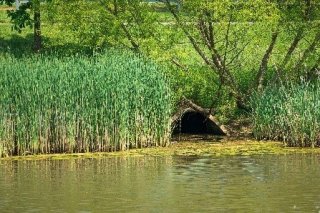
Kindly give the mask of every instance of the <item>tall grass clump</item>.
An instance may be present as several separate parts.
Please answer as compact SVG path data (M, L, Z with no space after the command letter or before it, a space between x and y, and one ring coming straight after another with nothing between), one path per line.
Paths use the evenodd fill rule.
M320 87L319 82L313 83L290 84L277 87L269 87L261 94L256 94L254 98L252 99L253 113L254 134L256 138L261 139L282 140L287 146L302 147L311 147L320 146Z
M166 146L169 142L170 132L171 99L169 86L166 78L160 68L155 64L141 57L128 53L120 53L116 51L112 51L107 54L90 59L83 57L70 57L66 58L52 57L39 57L16 59L9 56L0 58L0 156L21 155L31 153L52 153L99 152L123 150L151 146Z

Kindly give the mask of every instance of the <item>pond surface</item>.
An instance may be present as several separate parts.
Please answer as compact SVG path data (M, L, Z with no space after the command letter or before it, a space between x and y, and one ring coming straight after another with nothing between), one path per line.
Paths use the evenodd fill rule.
M266 212L320 212L320 155L279 155L220 157L216 158L176 157L133 157L119 158L56 160L30 161L0 161L0 212L126 212Z

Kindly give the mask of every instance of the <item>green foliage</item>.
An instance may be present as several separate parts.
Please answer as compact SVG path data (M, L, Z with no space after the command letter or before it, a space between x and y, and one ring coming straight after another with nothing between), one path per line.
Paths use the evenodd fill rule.
M12 26L13 29L19 31L17 32L21 32L25 27L31 27L32 29L33 23L33 19L31 18L30 11L33 7L32 6L34 1L38 1L36 0L32 0L28 2L21 4L18 10L8 10L7 13L8 17L10 18L13 25ZM5 4L12 7L15 2L15 0L0 0L0 4Z
M260 139L283 140L284 143L289 146L298 146L305 147L309 146L314 147L320 145L320 99L319 101L320 89L319 82L315 83L302 83L297 85L292 83L278 87L270 86L262 94L258 93L252 98L252 105L253 111L252 115L254 127L254 134L256 138Z
M264 0L242 0L238 1L230 0L214 1L200 0L196 1L190 0L185 0L183 6L183 11L181 12L186 12L185 18L201 16L205 15L206 16L215 22L228 22L231 16L233 22L258 21L264 21L277 18L277 9L274 4Z
M18 10L8 11L8 17L10 17L12 24L12 28L20 33L21 33L22 29L23 29L27 27L33 28L33 20L29 11L31 8L32 10L32 4L31 2L27 2L29 3L22 4L19 8Z
M307 0L303 1L299 0L284 0L282 1L278 1L276 4L281 14L282 21L290 21L295 23L295 24L299 23L303 23L307 21L309 22L312 21L319 20L320 16L320 8L319 1L317 0Z
M116 51L111 51L106 54L89 59L82 56L60 58L55 56L47 57L41 56L37 57L16 59L8 55L0 59L0 94L0 156L7 155L21 155L25 153L46 153L111 151L150 146L164 146L168 144L171 132L170 124L171 108L172 101L167 79L157 65L130 53L120 53Z
M42 32L44 46L43 53L58 52L62 55L71 55L81 52L90 55L102 51L107 47L123 47L129 49L134 49L151 59L168 67L166 71L172 82L176 103L183 94L203 107L214 107L216 113L225 120L235 115L237 98L235 93L247 102L250 96L256 89L256 79L262 59L270 43L272 33L278 30L279 35L268 62L263 85L273 82L281 71L283 77L282 80L295 81L301 76L312 75L319 60L319 41L306 59L301 60L303 55L313 42L319 30L319 11L320 7L316 0L310 0L311 7L309 19L305 15L308 10L307 1L291 0L286 1L244 0L236 1L230 0L212 1L198 0L184 0L180 9L176 11L181 23L177 22L164 3L153 4L144 2L123 0L119 1L107 0L100 1L72 0L51 0L41 4ZM212 59L213 51L208 48L205 40L199 28L199 21L204 21L206 28L212 23L215 40L214 44L217 52L223 60L226 69L234 79L234 84L220 78L217 67L209 65L201 58L185 34L183 28L187 30L208 58ZM5 52L18 56L31 53L24 48L32 43L31 30L26 28L20 35L5 29L10 25L5 24L0 32L0 51ZM283 66L283 61L299 30L303 32L301 38L291 54L287 63ZM176 8L175 1L170 1L173 8ZM173 65L173 61L178 62L181 66ZM221 84L222 94L218 93Z
M101 1L71 0L66 1L62 0L56 0L46 6L51 15L50 20L54 23L59 23L60 29L67 32L78 42L84 45L97 49L113 45L122 46L133 49L146 45L144 43L148 38L152 38L154 33L156 32L155 13L152 12L150 6L138 0L130 1L117 1L105 0Z
M0 5L5 4L9 6L12 6L14 4L15 0L0 0Z

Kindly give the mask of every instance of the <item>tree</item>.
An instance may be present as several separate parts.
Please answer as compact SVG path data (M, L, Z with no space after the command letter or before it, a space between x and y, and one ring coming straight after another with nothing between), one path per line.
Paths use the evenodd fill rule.
M282 2L278 1L277 4L278 7L281 12L281 18L282 24L286 27L287 31L290 31L294 36L288 48L284 58L278 66L278 76L283 82L285 79L285 71L290 61L294 56L294 52L299 48L299 44L303 42L303 40L307 41L307 45L303 49L303 51L299 54L303 56L295 60L296 63L288 68L299 71L300 77L306 77L310 75L310 73L314 71L314 67L318 66L320 60L320 56L318 52L318 59L316 60L314 65L309 63L304 72L305 73L301 73L302 66L308 59L312 55L317 56L316 48L320 43L320 26L319 22L320 16L320 4L315 0L305 0L301 1L297 0L289 1L287 0ZM314 36L312 37L308 37L308 33Z
M313 38L304 46L299 47L304 50L299 58L294 58L293 66L289 67L295 70L300 71L306 61L316 54L316 48L319 44L320 38L320 29L319 24L315 21L319 18L320 10L320 6L317 1L309 0L272 1L260 0L237 1L231 0L214 1L198 0L199 1L187 0L183 1L183 6L181 11L177 11L172 4L170 0L162 0L174 18L176 25L182 30L194 49L204 62L219 78L220 84L229 88L231 94L236 100L239 108L247 108L246 99L252 91L259 90L261 91L266 83L265 78L272 67L270 63L277 46L281 32L296 35L286 52L281 50L284 56L281 62L274 60L273 67L279 67L278 72L282 74L293 57L293 54L299 43L308 33L312 32ZM266 49L262 55L258 64L251 64L251 69L258 71L250 71L254 74L249 83L250 87L243 87L241 83L244 61L247 60L245 50L254 43L261 46L260 38L254 36L250 39L249 31L254 31L255 26L261 29L264 35L270 35L269 43L264 45ZM309 62L307 69L314 68L313 64Z
M188 0L178 1L180 6L176 6L177 1L169 0L158 0L167 11L163 13L157 12L148 1L134 0L101 0L97 1L75 0L55 0L54 7L57 12L57 19L63 31L71 31L79 43L92 47L116 46L126 47L150 56L156 52L155 58L167 58L180 68L186 70L196 69L209 70L215 75L216 80L209 83L217 85L218 90L227 91L235 100L239 108L248 109L248 97L255 91L262 91L267 84L292 78L298 78L302 75L313 76L307 73L318 71L319 56L317 56L319 43L319 28L320 4L315 0L287 0L283 1L275 0L196 0ZM185 56L184 61L176 51L177 48ZM199 64L196 68L190 66L190 62ZM219 91L211 96L221 96Z
M247 108L245 102L245 95L240 88L241 86L236 77L235 72L241 71L241 55L250 42L246 38L246 32L257 22L261 22L268 18L264 14L272 14L272 20L276 20L276 9L273 5L265 3L264 1L248 1L244 2L240 1L235 2L230 0L220 1L184 1L183 10L178 13L171 5L169 0L164 1L174 18L177 26L181 28L193 47L205 63L212 71L216 73L219 78L220 84L229 88L230 94L235 98L239 108ZM263 74L269 55L272 49L270 49L261 63L259 74L257 74L257 81L261 81L259 76ZM234 67L238 68L235 71Z
M129 1L125 0L100 0L96 1L76 0L54 0L51 9L55 11L55 21L60 24L61 30L70 32L71 35L75 37L75 40L83 45L95 48L99 48L107 46L120 46L129 48L135 51L139 52L144 44L145 38L151 38L155 32L155 16L150 10L148 4L141 4L141 0L133 0Z
M19 31L17 32L21 32L25 27L33 27L34 31L34 36L33 49L36 53L40 51L42 47L41 30L41 17L40 4L40 0L30 0L26 2L21 4L17 10L9 11L8 12L8 16L10 17L13 24L13 29ZM15 0L0 0L0 4L6 3L9 6L13 6L13 4L17 1ZM31 16L29 11L33 11L33 19Z

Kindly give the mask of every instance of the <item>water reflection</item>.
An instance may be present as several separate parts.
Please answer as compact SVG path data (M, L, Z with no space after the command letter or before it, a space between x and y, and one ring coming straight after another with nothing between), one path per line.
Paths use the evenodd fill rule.
M154 212L200 212L227 211L260 212L277 210L285 212L292 211L315 212L319 211L320 199L318 181L320 177L320 159L318 155L268 155L262 156L205 158L189 157L140 157L88 159L0 162L0 212L103 212L107 211Z

